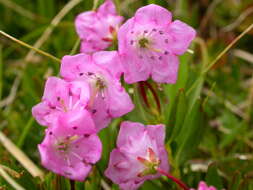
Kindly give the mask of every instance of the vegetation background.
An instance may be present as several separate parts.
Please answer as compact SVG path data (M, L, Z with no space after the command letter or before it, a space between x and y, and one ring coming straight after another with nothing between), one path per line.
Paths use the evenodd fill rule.
M103 172L107 165L110 150L114 147L119 123L124 119L146 123L153 123L164 122L167 127L167 147L169 154L172 174L180 178L191 187L197 187L199 180L206 180L209 185L213 185L220 189L224 188L230 190L253 190L253 64L253 29L245 35L219 59L215 60L219 54L249 26L253 23L253 0L115 0L119 13L127 18L131 17L139 7L152 3L159 4L172 12L175 19L181 19L198 30L198 35L191 48L195 54L187 53L180 58L181 62L178 82L174 85L165 85L159 86L149 81L159 96L161 113L159 113L159 103L154 104L152 90L143 84L125 87L134 93L133 98L137 106L135 110L123 118L115 119L109 128L104 129L100 134L104 146L102 159L95 167L88 179L82 183L75 183L45 171L41 165L36 145L42 141L44 134L44 128L36 123L31 115L31 108L40 101L47 76L58 75L60 65L53 60L39 54L35 54L28 49L8 39L1 34L0 39L0 190L13 189L10 184L19 185L16 189L25 189L29 190L40 189L46 190L55 189L100 190L119 189L103 176ZM78 37L75 31L73 22L77 14L92 9L93 5L93 0L0 0L0 29L16 38L45 51L59 58L67 54L78 52ZM22 164L27 163L16 149L9 145L4 137L7 137L46 174L44 181L32 175L38 175L28 171ZM147 182L139 189L143 190L178 189L173 183L163 178ZM150 105L147 105L138 89L143 85ZM22 160L17 162L17 157Z

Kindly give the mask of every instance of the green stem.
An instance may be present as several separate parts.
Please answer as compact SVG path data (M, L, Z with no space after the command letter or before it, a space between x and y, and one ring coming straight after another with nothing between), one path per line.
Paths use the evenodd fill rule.
M34 118L31 116L29 120L25 126L22 132L22 133L19 138L17 145L20 149L23 145L28 133L30 130L30 129L34 122Z
M240 39L252 29L253 29L253 24L252 24L249 26L238 36L221 52L207 67L200 75L202 76L206 74L216 63L220 58L230 50L232 46L236 44ZM192 91L197 84L201 81L201 77L199 77L193 84L187 92L187 95Z
M79 38L78 38L75 43L70 53L70 55L74 55L76 53L81 41Z
M2 59L3 56L2 51L2 47L0 44L0 101L2 99L3 85L3 57Z
M58 58L50 54L39 49L35 48L32 46L22 41L17 39L10 35L6 33L1 30L0 29L0 34L13 41L29 49L31 49L42 55L47 57L59 63L62 61Z

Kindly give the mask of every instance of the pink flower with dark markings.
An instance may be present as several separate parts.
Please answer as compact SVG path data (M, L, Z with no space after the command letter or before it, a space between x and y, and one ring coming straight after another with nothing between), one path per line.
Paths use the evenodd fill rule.
M94 132L95 127L90 115L86 110L78 111L82 113L82 117L80 119L76 119L74 114L67 113L63 112L59 115L55 121L46 131L46 135L42 143L38 145L39 151L41 156L42 164L47 169L52 171L57 174L61 175L73 180L83 181L87 176L92 169L92 165L96 163L100 159L102 148L102 146L98 136Z
M179 64L178 55L182 55L186 51L196 34L194 29L186 24L178 20L172 22L172 16L170 12L164 8L153 4L138 9L134 17L130 18L126 23L121 26L118 33L119 49L122 59L122 63L125 69L124 74L126 83L132 83L146 80L150 77L152 77L154 81L161 83L175 83L177 79L178 66Z
M58 115L64 112L75 112L77 117L86 107L90 97L89 85L85 81L81 81L67 82L59 78L55 77L49 77L46 83L43 97L42 98L42 102L36 105L32 109L32 113L34 117L35 117L39 124L46 126L50 125L57 119Z
M200 181L198 187L198 189L196 190L216 190L216 188L212 186L208 186L204 181ZM189 190L193 190L195 189L191 189Z
M111 152L110 157L109 165L104 174L109 178L115 183L119 185L121 189L126 190L133 190L138 188L146 180L158 178L160 175L157 171L157 167L167 172L169 169L168 158L164 143L165 137L165 127L162 125L149 125L145 126L139 123L129 122L122 122L119 134L117 141L117 147Z
M72 56L64 56L62 60L61 71L60 70L61 75L65 80L70 81L84 81L88 83L90 88L91 93L90 98L88 105L88 109L93 116L94 121L98 130L99 130L107 126L113 117L114 118L119 117L131 111L134 107L130 97L121 85L119 77L120 75L119 58L117 52L107 52L97 52L92 55L86 54L80 54Z
M111 0L107 0L95 11L89 11L82 13L78 15L75 21L76 30L78 34L82 41L81 44L81 52L87 53L91 53L108 48L114 40L115 42L117 38L117 32L118 28L123 20L123 17L117 15L116 11L115 6Z

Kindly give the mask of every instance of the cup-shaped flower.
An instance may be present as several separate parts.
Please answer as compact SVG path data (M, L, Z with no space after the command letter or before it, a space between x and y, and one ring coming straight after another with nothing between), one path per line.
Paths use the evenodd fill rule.
M115 6L111 0L107 0L95 11L89 11L79 14L76 19L75 22L76 31L81 39L81 52L87 53L91 53L108 48L117 38L117 34L118 28L123 20L123 17L117 15L116 11Z
M81 110L85 109L89 100L90 96L89 85L85 81L81 81L67 82L59 78L55 77L49 77L46 83L44 93L42 98L42 102L36 105L32 109L32 114L41 125L47 126L51 125L60 113L64 112L68 112L76 110Z
M78 120L71 118L76 116L74 114L68 115L71 113L61 113L58 118L53 125L46 129L46 135L42 143L38 145L39 150L41 157L42 165L49 170L55 173L66 177L73 180L83 181L88 175L92 168L92 164L94 164L99 160L101 155L102 147L99 137L95 133L91 133L92 129L94 129L94 124L89 113L85 110L82 110L82 115L81 119Z
M178 56L185 52L194 38L196 34L194 29L186 24L178 20L172 21L172 14L167 10L157 5L152 4L138 9L134 17L130 18L126 23L121 26L118 33L119 51L122 57L122 63L125 69L124 74L126 83L132 83L146 80L151 76L153 80L159 83L175 83L177 79L177 75L179 63Z
M208 186L204 181L200 181L198 187L198 189L196 190L216 190L216 188L212 186ZM191 189L189 190L193 190L195 189Z
M105 52L97 52L92 55L88 54L80 54L72 56L64 56L62 60L61 71L60 70L61 75L65 80L70 81L84 81L89 83L90 90L91 94L88 106L89 111L93 114L93 118L97 128L99 130L107 126L111 120L111 118L119 117L131 111L134 106L129 95L126 92L122 86L121 86L119 77L120 75L120 64L118 54L114 51L110 52L103 51Z
M121 189L126 190L132 190L136 189L146 180L153 179L159 177L160 175L157 171L158 168L163 170L167 172L169 169L168 160L168 156L164 145L165 135L165 129L164 125L149 125L145 126L139 123L129 122L123 122L121 125L117 142L117 147L111 152L110 157L109 165L104 174L109 178L115 183L119 185Z

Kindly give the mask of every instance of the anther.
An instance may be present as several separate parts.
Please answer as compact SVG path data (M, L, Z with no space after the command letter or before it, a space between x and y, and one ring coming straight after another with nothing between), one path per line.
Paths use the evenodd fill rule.
M81 76L85 73L79 73L79 76Z
M165 55L169 55L167 54L170 52L166 51L164 53Z
M167 39L165 39L165 43L168 43L170 41Z
M163 35L161 34L165 33L163 31L159 31L159 34Z

